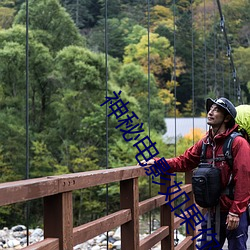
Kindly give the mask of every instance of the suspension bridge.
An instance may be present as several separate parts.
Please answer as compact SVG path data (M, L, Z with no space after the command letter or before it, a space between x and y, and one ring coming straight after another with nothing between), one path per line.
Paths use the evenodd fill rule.
M35 178L29 178L29 143L30 139L29 120L29 35L29 17L28 0L26 0L26 144L26 179L17 181L0 183L0 206L4 206L23 203L27 203L27 217L29 216L28 203L41 198L43 206L43 212L44 240L28 246L22 249L29 250L71 250L77 245L87 241L101 234L105 234L117 227L121 227L121 250L147 250L153 248L156 244L160 244L162 250L192 250L197 249L198 241L196 237L198 230L194 221L186 225L185 239L176 245L176 237L175 233L182 225L183 219L175 216L168 203L177 197L177 188L170 188L174 183L175 178L162 174L161 184L158 189L162 193L171 193L168 197L161 195L153 196L140 201L139 196L139 178L147 176L144 170L141 166L125 166L113 169L109 168L108 158L109 154L109 130L107 113L108 104L106 108L106 169ZM113 183L119 183L120 210L112 213L108 211L106 215L90 222L74 227L74 211L73 192L94 187L106 185L108 195L108 186ZM242 96L240 82L237 75L232 51L228 36L227 29L220 2L216 0L220 17L219 25L225 41L227 49L226 53L229 60L232 75L234 98L242 104ZM154 209L159 209L160 213L159 227L149 233L147 237L143 239L139 238L140 226L140 216L151 213ZM150 116L150 101L151 97L150 80L151 55L150 46L150 1L147 1L148 13L148 59L148 133L150 138L151 121ZM189 201L184 204L185 216L191 212L187 209L195 203L192 191L191 179L192 173L188 172L184 175L185 182L180 189L187 194ZM174 95L177 96L177 86L176 77L177 59L175 47L176 40L175 10L176 4L173 0L174 20L174 35L173 39L174 49L174 66L172 78L174 85ZM194 34L192 33L192 103L193 123L195 118L194 104L195 96L194 67ZM106 96L108 96L109 85L108 62L108 33L105 32L105 55L106 73L105 77L106 89ZM173 125L175 133L174 142L176 148L176 116L177 104L175 99L175 116ZM105 0L104 7L107 21L108 6L107 0ZM206 65L206 41L204 41L204 61ZM206 68L204 75L205 92L207 95L206 76ZM108 30L108 23L105 21L105 31ZM222 249L227 250L227 241ZM250 249L250 244L248 240L248 249ZM107 209L109 204L107 198ZM151 189L151 182L148 187Z

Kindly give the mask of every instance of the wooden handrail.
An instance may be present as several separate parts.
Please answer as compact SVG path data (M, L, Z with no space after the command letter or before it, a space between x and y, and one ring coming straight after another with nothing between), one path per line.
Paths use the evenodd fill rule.
M139 250L145 250L151 248L161 240L161 250L170 250L174 249L174 230L179 227L181 222L179 218L174 219L174 215L169 206L164 204L169 200L172 200L177 194L171 194L166 202L166 196L162 195L158 195L143 201L139 202L139 190L138 177L146 175L144 169L139 166L126 167L69 174L24 180L0 184L0 206L22 202L40 198L44 198L44 240L22 249L28 250L31 249L44 250L72 250L74 246L115 228L121 225L121 239L122 249ZM72 191L77 190L110 183L120 181L120 210L96 220L84 224L77 227L73 228L73 214ZM139 216L144 214L160 206L161 214L161 227L141 241L139 239ZM194 231L175 249L186 250L195 250L195 241L191 240L195 233ZM186 192L190 198L189 206L193 199L191 184L182 185L182 190ZM160 189L162 193L166 192L167 188L174 183L172 178L171 181L167 180L161 180L164 185L160 185ZM190 183L190 175L186 174L186 183Z

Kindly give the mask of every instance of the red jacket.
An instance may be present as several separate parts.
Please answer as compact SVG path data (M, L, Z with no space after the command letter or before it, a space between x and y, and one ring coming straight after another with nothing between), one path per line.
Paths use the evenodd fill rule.
M230 212L240 215L245 211L250 200L250 145L245 139L238 135L234 140L232 145L233 165L233 180L235 185L234 188L234 200L230 200L227 196L223 194L220 199L221 211ZM185 153L176 158L168 159L167 161L174 172L184 172L192 170L197 167L200 162L200 157L202 149L202 142L209 143L207 147L206 159L213 159L213 144L214 146L215 157L223 157L223 146L225 139L228 135L234 131L237 131L238 125L235 125L232 129L228 129L225 133L216 135L213 140L209 135L210 130L203 139L199 141L194 145L185 151ZM226 161L219 161L215 162L215 166L221 169L221 182L224 189L227 185L230 177L231 171Z

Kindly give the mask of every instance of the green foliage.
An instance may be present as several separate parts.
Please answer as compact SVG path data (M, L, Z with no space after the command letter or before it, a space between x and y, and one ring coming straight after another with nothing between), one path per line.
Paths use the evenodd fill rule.
M83 39L80 35L79 32L71 18L64 8L60 5L58 0L42 0L38 2L34 0L30 0L29 3L29 18L30 22L29 24L29 28L36 31L36 35L42 43L54 51L58 51L66 46L73 45L83 45ZM26 7L24 3L15 18L14 24L19 24L26 25Z
M1 7L0 5L0 30L1 28L6 29L10 27L11 27L12 21L13 23L14 16L14 12L15 12L13 8Z
M140 66L132 63L126 64L121 67L119 76L118 76L117 80L122 89L126 90L129 96L133 96L140 104L140 112L142 121L147 122L149 114L148 111L148 106L149 104L148 101L150 97L150 103L151 121L153 128L159 131L163 132L165 125L163 121L164 117L164 106L162 100L158 96L158 91L155 80L154 76L150 74L150 79L148 79L148 75L145 74Z
M127 42L129 42L128 38L133 28L134 24L133 20L126 18L119 19L117 18L109 18L107 21L107 32L108 54L113 57L117 58L121 61L123 57L124 53L124 49L129 43ZM87 36L88 46L91 50L96 51L105 52L107 48L106 47L103 40L104 35L103 32L103 28L105 25L104 20L101 20L97 26L93 28L93 29Z
M100 11L101 5L98 0L86 0L82 1L68 0L60 0L61 4L65 7L70 14L76 25L79 29L92 27L97 23L100 18Z
M56 162L53 158L51 154L48 150L44 142L33 141L32 144L31 151L33 152L33 156L31 161L30 164L31 164L30 171L30 177L41 177L46 176L53 175L53 169Z
M246 83L246 84L247 85L243 86L244 91L247 95L248 96L247 103L250 99L249 97L250 89L248 86L249 84L250 74L249 69L250 65L249 61L250 51L250 47L246 48L242 47L240 47L236 49L234 53L235 55L235 62L236 66L239 70L238 69L238 74L241 76L240 81Z

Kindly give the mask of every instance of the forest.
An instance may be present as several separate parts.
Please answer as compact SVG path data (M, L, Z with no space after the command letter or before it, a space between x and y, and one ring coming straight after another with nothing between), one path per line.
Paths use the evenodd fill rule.
M129 102L128 109L137 114L139 123L143 123L144 135L150 134L150 138L156 142L162 156L169 158L181 153L202 135L197 130L193 139L190 134L178 139L177 146L168 144L161 139L166 130L164 117L205 117L205 98L225 96L233 101L235 105L250 102L250 45L250 2L246 0L220 0L225 21L230 50L227 46L223 33L216 0L181 0L177 1L163 0L38 0L1 0L0 5L0 179L1 183L31 178L135 165L137 152L133 140L126 142L117 127L117 121L114 116L110 116L107 123L107 109L99 105L106 101L105 97L122 91L121 97L124 102ZM76 191L74 195L75 225L97 218L106 212L106 186L84 190ZM24 203L19 205L0 207L0 227L18 224L25 220ZM38 200L30 204L30 224L42 226L42 201ZM109 211L115 211L119 206L118 184L114 183L108 187L109 193ZM232 65L228 59L228 53L232 53L238 76L233 75ZM148 189L148 179L141 178L140 187L142 191ZM141 192L141 199L147 197L147 192ZM241 87L240 99L237 89ZM124 123L121 128L127 129ZM152 187L152 192L158 192ZM27 144L29 153L27 157Z

